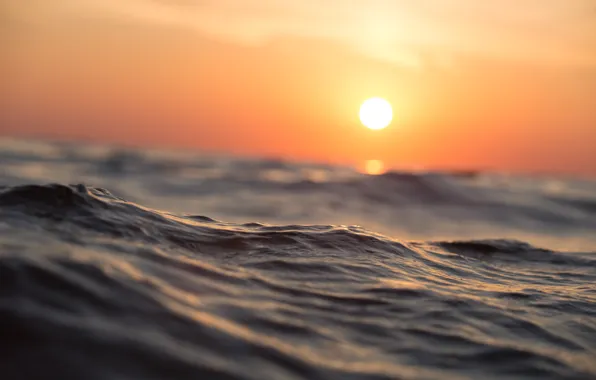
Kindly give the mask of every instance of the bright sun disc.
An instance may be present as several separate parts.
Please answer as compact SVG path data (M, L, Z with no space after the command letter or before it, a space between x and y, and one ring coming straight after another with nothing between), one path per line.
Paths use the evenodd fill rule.
M392 108L389 102L381 98L372 98L365 101L361 106L359 116L363 125L372 130L379 130L389 126L393 116Z

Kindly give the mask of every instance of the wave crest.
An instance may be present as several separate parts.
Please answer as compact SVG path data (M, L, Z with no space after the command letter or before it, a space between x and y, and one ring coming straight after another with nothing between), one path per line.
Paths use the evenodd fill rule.
M591 359L596 351L596 327L591 321L596 315L596 294L594 290L596 259L593 253L565 253L537 248L529 244L511 240L421 242L401 241L355 226L315 225L273 225L254 223L228 223L204 216L177 215L147 208L111 195L108 191L76 185L4 187L0 191L0 219L11 223L0 223L0 352L6 360L0 362L1 375L34 378L49 374L57 378L107 378L340 379L384 379L471 378L473 374L551 378L587 378L596 376L596 367Z

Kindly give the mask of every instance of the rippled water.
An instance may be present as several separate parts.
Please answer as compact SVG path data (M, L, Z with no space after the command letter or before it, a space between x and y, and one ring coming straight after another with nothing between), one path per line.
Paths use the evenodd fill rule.
M233 158L6 140L0 144L0 229L0 379L370 379L596 379L596 184L586 180L519 177L480 173L390 173L380 176L367 176L345 167Z

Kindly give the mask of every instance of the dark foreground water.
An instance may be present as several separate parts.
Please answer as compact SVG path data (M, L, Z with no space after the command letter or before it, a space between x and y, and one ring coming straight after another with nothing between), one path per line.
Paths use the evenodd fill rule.
M591 181L527 178L477 173L392 173L372 177L344 168L323 165L121 150L7 140L0 144L0 222L0 379L9 379L537 379L596 379L596 185Z

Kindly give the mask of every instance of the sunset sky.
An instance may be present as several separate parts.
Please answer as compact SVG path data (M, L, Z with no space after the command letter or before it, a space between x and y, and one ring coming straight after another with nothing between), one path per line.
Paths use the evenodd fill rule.
M596 176L596 3L592 0L302 0L0 0L0 135L37 136L150 146L178 147L282 158L356 163L375 158L397 168L444 168L567 173ZM393 104L394 121L386 130L372 131L363 127L358 118L359 105L367 98L379 96Z

